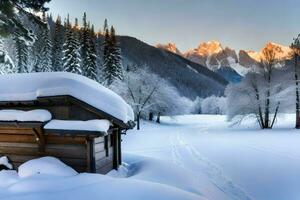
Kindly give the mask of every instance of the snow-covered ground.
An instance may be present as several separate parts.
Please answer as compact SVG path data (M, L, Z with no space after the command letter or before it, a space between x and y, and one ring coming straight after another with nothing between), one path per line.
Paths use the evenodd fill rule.
M64 200L95 199L124 200L245 200L293 200L300 199L299 187L300 183L300 131L294 130L294 115L286 115L279 118L274 130L259 130L254 121L249 120L237 127L230 127L224 116L208 115L189 115L191 116L163 117L162 124L143 122L141 131L131 130L123 139L123 158L124 164L118 172L112 171L108 175L86 174L76 174L71 170L51 159L39 160L24 164L18 173L14 171L0 171L0 199L24 199L28 200L43 199L60 199Z
M249 120L237 127L231 127L224 116L195 115L193 116L181 116L173 118L164 117L161 125L143 122L142 131L130 131L124 139L125 162L129 164L134 172L131 178L151 181L173 186L197 195L205 199L218 200L226 199L231 200L235 199L242 200L289 200L300 199L300 131L294 130L294 115L280 116L274 130L259 130L254 121ZM137 156L134 160L133 155Z

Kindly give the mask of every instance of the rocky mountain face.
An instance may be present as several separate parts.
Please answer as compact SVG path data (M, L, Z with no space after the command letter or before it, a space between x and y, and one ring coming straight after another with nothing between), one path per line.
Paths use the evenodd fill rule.
M165 44L158 44L156 47L160 49L163 49L176 54L181 55L182 55L181 53L176 46L176 44L174 43L166 43L168 44L163 45Z
M118 40L120 44L122 53L124 67L128 66L143 67L147 67L154 73L167 80L178 90L181 95L191 99L198 97L205 97L213 95L222 95L228 82L225 78L201 65L193 62L175 53L157 48L147 44L135 38L126 36L119 36ZM172 45L167 45L173 49L176 53L176 48L173 48Z
M227 47L223 48L221 44L219 42L215 41L210 41L206 43L201 43L196 49L190 50L183 54L184 57L192 61L203 65L214 71L215 71L221 67L228 67L230 66L230 62L227 58L231 57L236 62L238 62L238 58L235 51L234 50Z
M184 57L192 61L202 65L213 71L218 72L222 71L222 73L226 72L227 75L235 71L239 75L243 76L254 66L258 65L260 61L264 59L263 54L263 50L267 48L275 50L276 58L281 61L290 59L291 55L291 48L270 42L265 45L259 52L252 51L240 50L237 55L236 51L228 47L223 47L220 42L216 41L208 41L200 44L197 48L193 49L181 54ZM177 49L175 44L171 44L173 49ZM233 80L238 80L237 76L233 75ZM232 82L229 75L229 79L225 77L228 81ZM163 49L168 50L168 47ZM165 47L162 44L161 47Z

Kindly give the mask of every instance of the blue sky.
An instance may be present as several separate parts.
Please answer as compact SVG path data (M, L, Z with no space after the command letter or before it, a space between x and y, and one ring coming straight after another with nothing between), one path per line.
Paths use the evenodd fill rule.
M150 44L175 42L181 51L197 47L200 42L211 40L219 40L224 46L228 46L236 49L259 50L266 42L271 41L285 45L289 45L294 37L300 32L300 0L53 0L48 6L55 17L58 13L64 18L68 13L73 17L78 17L80 20L83 12L86 11L89 18L96 28L102 27L104 19L107 18L111 24L116 27L118 34L133 36Z

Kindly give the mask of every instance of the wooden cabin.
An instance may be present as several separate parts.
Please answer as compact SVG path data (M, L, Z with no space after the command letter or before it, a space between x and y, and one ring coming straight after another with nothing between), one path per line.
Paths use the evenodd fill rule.
M0 83L12 84L13 80L17 82L6 93L6 89L0 86L0 156L7 156L16 170L23 163L32 159L47 156L52 156L57 158L77 171L82 172L99 173L104 174L113 169L117 169L122 162L121 151L121 135L129 129L133 128L134 124L131 120L123 119L116 114L117 112L108 112L107 106L123 108L118 104L114 105L113 102L121 102L122 106L126 105L120 98L107 89L95 82L81 76L68 73L35 73L37 74L7 75L0 77ZM100 102L107 102L98 105L95 99L85 101L83 97L89 95L94 96ZM33 114L36 110L49 115L45 119L45 115ZM31 97L23 95L33 91L38 91ZM21 86L26 83L31 84L37 84L29 88ZM76 86L80 95L72 92ZM123 111L132 112L128 106ZM61 84L64 89L63 92L59 89ZM20 111L22 117L17 116ZM52 81L56 81L54 85Z

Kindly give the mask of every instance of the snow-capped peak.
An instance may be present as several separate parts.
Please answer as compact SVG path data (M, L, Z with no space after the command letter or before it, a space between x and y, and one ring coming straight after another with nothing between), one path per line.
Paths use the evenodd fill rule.
M267 49L275 51L275 55L276 59L281 60L285 60L290 58L292 51L290 47L281 45L273 42L268 42L259 52L251 51L247 51L248 55L253 59L258 62L262 60L263 60L263 51Z
M237 62L238 60L237 56L235 51L227 47L223 48L223 47L220 42L213 40L211 41L201 43L196 49L195 49L187 51L184 55L187 59L205 66L214 71L218 69L223 66L230 66L230 64L227 58L231 58Z
M188 51L187 54L192 53L192 52L202 56L208 56L219 53L219 52L223 51L223 47L222 47L221 43L215 40L211 40L213 41L204 42L199 45L196 49Z
M174 53L181 55L181 53L178 49L175 43L170 43L172 42L165 44L159 44L155 46L158 48L163 49L171 52Z

